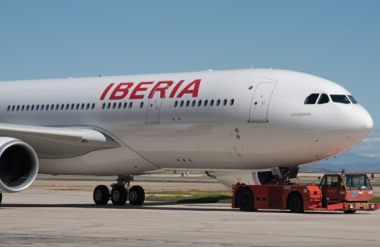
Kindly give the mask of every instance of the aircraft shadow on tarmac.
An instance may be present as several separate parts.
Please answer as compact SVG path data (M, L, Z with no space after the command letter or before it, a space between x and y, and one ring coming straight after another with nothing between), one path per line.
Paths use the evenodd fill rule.
M94 209L99 208L99 209L122 210L172 210L195 211L235 211L236 209L221 207L220 208L216 207L212 204L203 204L199 207L192 207L200 204L183 203L167 202L145 202L143 206L132 206L128 204L121 206L115 206L111 204L104 205L86 204L13 204L7 204L5 203L0 205L0 209L11 208L88 208ZM190 207L182 207L185 205ZM210 205L210 208L206 207ZM174 206L178 205L178 207Z
M143 206L132 206L127 204L123 206L115 206L111 204L106 205L84 204L1 204L0 209L13 208L81 208L96 209L125 210L151 210L164 211L168 210L173 211L213 211L220 212L224 211L228 212L235 211L239 211L239 209L236 209L217 206L211 203L207 204L191 203L162 202L145 202ZM287 214L291 212L287 211L268 210L260 210L253 212L242 212L240 213L252 214L252 215L260 213L283 214L283 213ZM343 214L343 212L336 211L326 212L307 211L302 214L314 215L329 214ZM369 214L369 212L361 212L361 214ZM296 215L301 215L299 214L293 214ZM349 215L353 216L352 214Z

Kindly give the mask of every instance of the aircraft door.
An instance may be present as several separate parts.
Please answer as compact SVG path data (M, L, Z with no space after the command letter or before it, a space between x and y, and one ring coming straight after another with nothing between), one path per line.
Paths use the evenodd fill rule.
M146 123L159 123L160 121L160 112L163 99L163 98L159 97L161 96L161 93L154 93L152 98L150 99L149 100L147 108L146 119Z
M268 122L267 113L268 115L268 109L271 97L276 84L275 82L261 82L263 83L259 83L256 89L252 98L250 111L249 116L249 122Z

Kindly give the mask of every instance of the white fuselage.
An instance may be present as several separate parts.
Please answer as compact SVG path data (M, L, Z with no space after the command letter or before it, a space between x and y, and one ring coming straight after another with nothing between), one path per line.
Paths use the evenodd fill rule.
M233 170L248 170L265 169L278 166L290 166L303 165L334 156L348 150L366 137L372 127L372 119L365 109L358 104L333 102L330 95L352 95L346 90L337 84L321 78L297 72L261 69L144 75L89 78L1 82L0 98L1 106L0 122L6 124L52 127L93 129L103 133L118 143L120 147L101 149L82 154L68 151L63 155L57 156L41 151L39 157L40 164L39 172L51 174L130 175L156 171L162 169ZM306 97L312 94L327 94L330 102L322 104L304 104Z

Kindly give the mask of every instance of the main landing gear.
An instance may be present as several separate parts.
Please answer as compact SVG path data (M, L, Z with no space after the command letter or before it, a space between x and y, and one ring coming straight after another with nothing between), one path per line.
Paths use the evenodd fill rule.
M93 199L96 205L106 205L110 198L114 205L124 205L128 199L131 205L143 205L145 198L145 194L144 189L140 186L134 186L130 187L130 181L134 181L132 176L118 176L117 183L111 185L112 189L110 194L108 187L104 185L98 185L94 190L93 195Z

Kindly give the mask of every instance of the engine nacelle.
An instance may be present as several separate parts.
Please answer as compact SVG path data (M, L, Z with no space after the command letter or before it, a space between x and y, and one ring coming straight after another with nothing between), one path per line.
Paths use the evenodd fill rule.
M282 184L289 180L289 179L296 178L299 170L298 165L293 167L275 167L267 171L263 170L259 171L241 171L243 170L235 171L209 171L205 173L209 176L216 178L221 183L225 185L230 187L238 183L242 184L251 185L276 184Z
M209 176L216 178L219 182L229 187L230 187L238 183L242 184L251 185L258 185L265 184L269 182L273 179L272 171L244 171L240 170L238 171L209 171L205 173Z
M38 158L36 153L31 146L24 142L20 140L12 138L4 137L0 137L0 192L9 192L7 193L19 192L29 187L34 181L38 173L39 165Z

